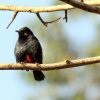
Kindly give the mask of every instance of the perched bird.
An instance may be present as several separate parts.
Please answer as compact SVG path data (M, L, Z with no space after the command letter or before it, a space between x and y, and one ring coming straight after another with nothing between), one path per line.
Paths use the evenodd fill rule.
M16 62L31 63L38 63L42 64L42 58L43 60L42 53L42 48L40 44L38 39L34 36L33 32L28 28L26 27L24 27L18 30L15 31L18 32L19 36L19 37L16 44L14 53L16 58ZM33 71L33 73L35 80L40 81L44 79L45 77L43 73L41 72L43 71Z

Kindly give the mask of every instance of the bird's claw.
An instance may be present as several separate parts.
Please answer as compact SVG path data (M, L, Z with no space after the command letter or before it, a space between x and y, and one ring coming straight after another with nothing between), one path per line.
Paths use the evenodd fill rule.
M36 62L37 63L35 63L39 71L40 70L41 70L40 64Z
M23 64L21 65L25 66L25 63L24 62L20 62L20 64ZM28 71L30 70L25 70Z

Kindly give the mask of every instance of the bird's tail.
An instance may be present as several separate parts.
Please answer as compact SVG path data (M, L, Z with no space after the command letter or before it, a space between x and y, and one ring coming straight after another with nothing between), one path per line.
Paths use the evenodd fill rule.
M40 81L44 80L45 77L43 73L41 72L43 71L33 71L33 73L35 80Z

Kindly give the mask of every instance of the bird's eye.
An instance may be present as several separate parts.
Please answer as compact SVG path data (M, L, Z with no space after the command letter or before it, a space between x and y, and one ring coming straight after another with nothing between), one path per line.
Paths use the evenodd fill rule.
M27 33L24 33L24 36L27 36Z

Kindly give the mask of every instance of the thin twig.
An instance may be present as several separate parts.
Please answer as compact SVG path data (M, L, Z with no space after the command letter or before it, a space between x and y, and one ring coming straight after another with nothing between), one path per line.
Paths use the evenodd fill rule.
M44 21L41 17L39 13L36 13L37 16L42 23L43 25L47 27L46 21L45 23Z
M47 27L48 24L51 23L58 21L61 17L55 20L46 22L42 19L39 13L36 13L36 14L39 19L43 24L43 25Z
M9 28L9 27L12 23L16 17L18 13L19 12L15 11L12 18L11 22L8 24L7 29Z
M65 12L65 16L66 17L62 18L66 20L67 23L68 18L68 14L66 13L68 13L66 9Z
M100 56L96 56L98 57L93 57L81 59L73 60L67 60L63 62L48 64L39 64L39 69L38 69L37 64L27 63L23 64L25 65L19 63L15 64L0 64L0 70L40 70L40 69L43 70L47 70L45 71L50 70L56 70L60 69L69 68L78 67L91 64L100 63Z

